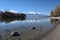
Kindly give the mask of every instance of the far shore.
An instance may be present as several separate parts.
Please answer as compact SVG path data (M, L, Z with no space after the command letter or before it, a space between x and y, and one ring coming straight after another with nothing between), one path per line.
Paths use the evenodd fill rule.
M50 17L50 19L60 19L60 17Z

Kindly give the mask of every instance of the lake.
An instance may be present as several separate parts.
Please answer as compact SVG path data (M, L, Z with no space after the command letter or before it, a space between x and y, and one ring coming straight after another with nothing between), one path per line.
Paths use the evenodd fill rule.
M8 29L18 27L23 27L21 26L26 27L31 27L36 26L34 27L41 26L46 26L50 28L54 27L53 26L51 23L50 18L46 17L47 18L41 17L39 16L41 15L27 15L27 16L26 20L20 21L22 20L15 20L8 22L9 21L4 21L0 20L0 28L3 29Z
M41 33L42 34L43 33L44 34L45 32L47 32L51 30L54 29L55 25L52 24L50 18L49 17L39 16L38 15L27 15L26 20L24 20L22 21L22 20L12 20L12 21L7 21L5 20L5 21L0 20L0 33L1 33L2 29L4 34L4 30L6 34L7 34L6 32L7 32L7 29L8 29L8 32L10 30L10 32L17 30L18 31L19 30L21 33L23 29L24 31L32 31L31 29L32 29L32 27L36 27L36 29L34 33L35 35L34 36L35 36L37 33ZM23 36L24 36L24 39L27 33L30 35L29 33L31 33L31 32L28 33L28 32L25 33L25 32L23 32L24 34ZM37 29L39 32L36 31ZM22 39L23 39L21 36ZM36 33L37 32L37 33ZM33 34L33 33L32 33ZM35 33L36 33L36 34ZM1 34L0 34L1 35ZM3 35L3 34L2 34ZM40 34L39 34L40 35ZM24 35L25 35L25 36ZM28 36L27 36L28 37ZM30 37L30 36L29 37Z

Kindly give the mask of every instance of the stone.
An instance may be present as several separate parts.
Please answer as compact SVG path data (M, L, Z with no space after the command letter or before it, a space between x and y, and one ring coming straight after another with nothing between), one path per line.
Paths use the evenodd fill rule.
M13 37L17 37L21 35L17 32L12 32L12 34L11 34Z
M36 27L32 27L32 29L36 29Z

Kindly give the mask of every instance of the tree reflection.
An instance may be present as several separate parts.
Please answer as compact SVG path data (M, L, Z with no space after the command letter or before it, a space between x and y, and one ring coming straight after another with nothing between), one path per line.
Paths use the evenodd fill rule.
M58 23L59 25L59 19L50 19L51 24L57 25Z

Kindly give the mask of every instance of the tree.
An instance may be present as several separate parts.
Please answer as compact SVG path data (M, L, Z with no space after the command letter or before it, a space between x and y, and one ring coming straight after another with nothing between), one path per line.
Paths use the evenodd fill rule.
M54 14L53 16L53 11L52 9L50 16L52 16L53 18Z
M59 17L60 15L60 6L56 6L56 8L52 11L51 12L50 16Z
M59 17L60 15L60 6L56 6L56 8L55 9L51 11L50 16L53 17ZM55 25L59 23L59 19L51 19L51 23L54 23Z
M23 13L14 13L7 11L0 14L0 20L8 22L15 20L25 20L26 19L26 15Z

